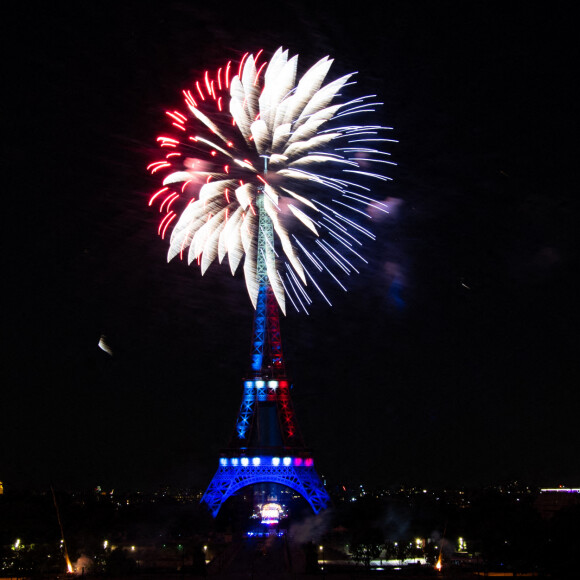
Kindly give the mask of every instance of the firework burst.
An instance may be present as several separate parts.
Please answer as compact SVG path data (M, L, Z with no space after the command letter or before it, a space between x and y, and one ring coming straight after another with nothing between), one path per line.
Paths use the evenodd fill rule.
M297 80L298 55L289 58L288 50L279 48L268 62L261 59L262 51L244 56L235 68L230 61L211 75L208 71L184 93L184 107L166 111L170 129L156 139L164 155L147 167L152 174L162 175L162 187L151 196L148 206L155 206L162 215L158 228L159 236L170 239L168 261L176 257L198 264L203 274L216 259L221 263L226 256L233 275L242 261L246 287L255 309L259 290L258 265L260 251L266 267L268 281L284 313L287 297L296 309L307 311L313 288L330 303L322 289L322 276L346 290L341 279L357 271L356 262L365 261L361 254L362 240L375 238L362 223L370 206L383 211L388 209L372 199L369 184L391 179L373 168L394 165L380 148L388 139L383 136L388 127L353 123L353 119L364 118L380 107L373 94L344 101L340 92L353 83L353 73L325 82L333 60L325 56ZM263 214L271 224L272 236L259 236L264 227Z

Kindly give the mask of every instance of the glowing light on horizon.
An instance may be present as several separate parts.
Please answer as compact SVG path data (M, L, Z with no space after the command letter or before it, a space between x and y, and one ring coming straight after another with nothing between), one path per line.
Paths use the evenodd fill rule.
M355 117L372 115L381 104L373 94L341 102L342 90L355 85L353 72L327 82L333 59L325 56L299 77L297 56L280 47L269 60L262 61L262 50L255 54L245 53L237 66L229 62L214 73L206 71L183 94L185 107L167 109L164 114L169 122L167 133L157 137L158 146L176 150L147 165L151 174L162 173L162 186L148 200L162 215L157 234L169 237L168 261L178 256L198 264L203 274L214 261L222 263L226 255L233 276L241 263L249 296L255 309L259 292L257 242L260 230L259 215L267 215L272 222L275 247L263 248L269 281L282 312L286 311L286 294L297 311L304 310L313 302L309 293L319 294L330 305L330 300L322 289L322 278L344 290L340 277L358 271L343 255L344 247L359 261L367 262L351 245L362 245L361 238L375 236L359 221L369 219L368 208L378 201L352 192L352 187L369 193L371 184L380 184L392 178L372 169L396 164L377 157L390 154L374 148L376 143L396 141L381 136L389 127L373 124L350 124ZM318 244L324 252L313 253Z
M270 525L274 525L279 523L280 518L283 511L283 507L280 504L271 502L263 505L260 511L261 519L262 524Z

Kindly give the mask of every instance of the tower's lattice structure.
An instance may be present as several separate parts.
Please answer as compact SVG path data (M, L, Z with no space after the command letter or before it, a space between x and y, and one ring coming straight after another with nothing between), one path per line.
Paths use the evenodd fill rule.
M259 288L255 312L251 359L251 377L243 380L243 394L234 432L229 447L221 452L218 469L201 500L215 517L226 500L240 489L254 484L273 483L291 488L307 500L316 514L330 505L330 499L321 479L316 470L311 452L305 446L297 424L290 394L290 388L285 371L279 323L279 308L273 290L268 280L267 263L274 250L273 224L263 207L263 196L259 194L257 201L259 220L259 231L257 243L257 267Z

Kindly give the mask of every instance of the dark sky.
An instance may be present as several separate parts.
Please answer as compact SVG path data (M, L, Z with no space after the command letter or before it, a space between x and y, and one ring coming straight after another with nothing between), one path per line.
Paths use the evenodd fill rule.
M6 339L0 430L0 478L7 488L80 487L153 488L160 484L204 487L217 467L218 451L230 438L241 395L241 380L248 368L253 314L242 279L217 266L202 279L197 269L166 261L166 245L156 235L156 217L146 204L157 183L144 169L155 158L154 139L164 123L163 109L180 103L180 91L201 75L246 52L287 46L306 67L328 53L336 59L336 73L358 71L359 93L377 93L384 103L379 120L395 128L393 182L376 190L397 209L374 227L379 239L367 248L369 264L330 309L320 300L309 316L289 315L282 323L284 346L299 423L320 469L331 483L364 481L373 484L472 485L517 478L542 485L580 485L578 289L577 106L570 91L577 70L576 35L570 16L558 2L535 9L528 2L278 2L201 3L183 2L82 2L70 7L30 3L5 15L7 80L2 91L10 102L3 115L4 215L4 327ZM96 347L103 332L114 351L112 359Z

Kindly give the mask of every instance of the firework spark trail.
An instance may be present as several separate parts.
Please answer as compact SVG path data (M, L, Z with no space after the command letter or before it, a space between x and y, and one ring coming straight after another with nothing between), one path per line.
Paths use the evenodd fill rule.
M269 282L284 313L286 294L297 311L312 303L308 290L314 288L329 303L319 283L303 265L309 262L315 264L317 273L345 290L338 276L357 269L340 254L345 248L364 261L345 238L361 245L359 236L375 237L357 222L369 217L366 208L375 203L372 198L352 193L353 187L369 192L369 183L387 181L391 178L369 169L373 163L379 168L395 163L383 159L388 153L375 149L375 143L394 142L380 135L391 128L373 124L342 124L343 120L371 114L381 105L372 94L340 103L341 91L355 84L352 73L328 82L326 78L333 63L329 57L324 57L297 79L298 55L290 57L287 49L279 48L269 61L260 61L262 52L244 55L236 67L231 61L212 74L208 70L184 93L184 108L165 111L170 129L156 139L164 157L149 164L149 172L162 175L162 186L148 200L162 215L158 229L160 237L170 236L168 259L187 256L188 263L197 262L203 274L216 259L221 263L226 255L233 275L242 261L247 290L255 309L259 289L257 266L257 240L260 229L257 211L260 206L272 222L275 247L265 252ZM324 249L323 255L313 254L310 246ZM362 207L352 207L353 200Z
M62 523L54 489L51 485L51 491L56 512L59 526L61 534L61 539L65 561L67 569L67 573L71 574L74 572L71 561L69 557L67 546L65 539L64 534Z

